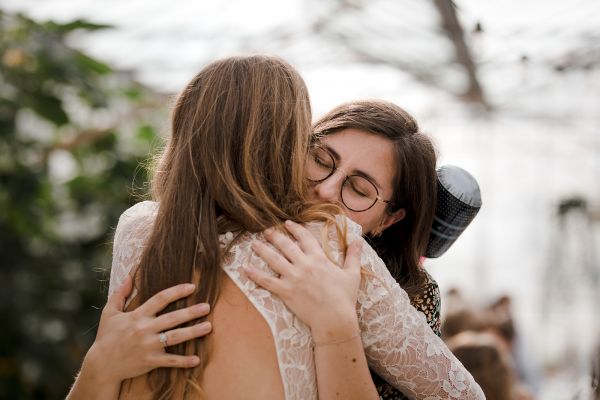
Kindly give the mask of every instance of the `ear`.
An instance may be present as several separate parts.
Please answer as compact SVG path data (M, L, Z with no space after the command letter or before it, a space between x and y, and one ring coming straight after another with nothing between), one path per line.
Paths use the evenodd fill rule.
M402 220L406 215L406 210L402 208L392 214L386 214L383 220L381 226L380 224L381 231L383 231L392 225Z

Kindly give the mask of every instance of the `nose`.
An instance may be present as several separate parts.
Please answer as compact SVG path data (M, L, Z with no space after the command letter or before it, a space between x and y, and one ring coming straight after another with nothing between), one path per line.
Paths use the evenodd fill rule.
M337 203L341 202L340 193L342 182L345 177L345 175L338 170L324 181L320 182L314 187L314 191L318 200L330 202Z

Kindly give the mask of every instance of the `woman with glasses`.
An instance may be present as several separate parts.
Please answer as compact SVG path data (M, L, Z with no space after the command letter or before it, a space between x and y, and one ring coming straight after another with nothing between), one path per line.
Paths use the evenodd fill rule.
M319 119L313 126L313 140L306 163L306 172L309 183L309 198L315 201L326 201L341 204L349 218L361 225L363 234L385 263L394 278L409 295L412 305L424 315L433 331L440 337L440 296L437 284L420 265L420 258L424 253L429 236L435 207L436 189L435 163L436 155L430 139L419 131L418 124L410 114L392 103L378 100L366 100L342 104ZM286 289L297 298L310 298L310 293L302 292L301 288L325 287L320 279L308 282L308 278L319 274L297 274L302 281L289 283ZM380 396L385 400L406 398L403 394L373 372L373 378ZM280 261L276 258L268 264L274 269ZM254 277L260 282L261 274Z
M435 155L429 141L419 133L411 117L401 120L400 125L404 127L399 140L384 137L369 130L331 126L330 130L324 129L320 132L317 123L317 135L305 167L307 180L311 182L308 195L316 201L329 195L332 201L346 206L349 216L359 223L362 233L373 237L373 244L377 247L377 238L384 238L384 232L399 224L396 236L405 240L390 247L378 247L381 257L397 261L390 269L407 274L399 276L409 290L423 277L419 270L411 272L411 268L418 268L418 260L425 247L432 219L435 188ZM283 288L276 283L283 282L290 271L285 263L294 263L301 267L310 267L310 263L305 263L306 256L318 261L315 267L327 267L320 276L313 274L308 277L319 278L309 286L313 289L306 299L300 299L293 294L302 294L302 288L286 287L292 291L280 296L301 321L310 321L317 308L306 305L317 304L335 309L336 296L331 297L331 292L341 294L336 288L347 275L345 269L331 268L333 264L327 262L323 252L299 225L291 223L287 226L300 245L300 250L289 246L275 230L268 230L264 236L283 252L283 256L259 240L253 243L253 250L264 258L281 275L265 277L266 270L250 266L245 270L263 286L269 286L274 291ZM145 319L145 331L139 327L134 327L140 332L138 349L144 348L144 341L155 347L149 338L154 338L165 347L205 333L207 328L183 331L188 328L167 329L189 319L195 319L206 314L206 308L183 309L162 315L155 320L152 316L162 307L189 294L192 287L178 287L160 293L141 305L134 313L142 309L134 318ZM386 378L407 389L413 397L417 397L421 390L436 391L436 384L430 383L437 375L414 375L409 381L399 382L393 370L404 363L398 358L388 360L401 349L389 346L392 342L377 342L382 336L371 338L367 336L365 345L370 360ZM386 281L382 286L365 298L364 286L358 294L358 303L366 306L362 310L368 316L370 310L384 311L376 298L384 299L389 294L387 290L396 290L391 282ZM111 325L127 326L126 317L118 312L128 291L127 284L110 303L112 308L101 323L101 328ZM151 361L146 360L145 365L130 369L128 373L149 370L153 365L182 366L197 365L198 360L181 356L176 359L172 357ZM334 351L358 339L351 327L340 339L317 343L314 354ZM452 364L452 369L444 372L443 376L457 378L471 396L478 396L479 392L467 375L459 366ZM374 103L378 108L367 103L356 106L371 109L374 118L379 112L395 118L408 115L398 108L386 103ZM424 337L431 338L408 308L396 314L395 319L415 328ZM410 330L388 331L386 338L401 346L420 345L418 340L411 344L405 341L417 332ZM347 163L346 150L351 147L361 150L359 159L369 164L359 168ZM340 179L339 199L326 190L331 180ZM453 357L435 344L429 357ZM460 392L460 387L443 387L447 397ZM113 275L111 292L125 276ZM203 86L192 85L183 93L186 97ZM281 154L275 151L274 157L283 157L289 147L281 147ZM244 211L232 208L219 211L234 214ZM430 366L438 370L446 368L438 361ZM231 243L233 234L228 233L223 236L226 242ZM364 260L368 264L377 261L369 256ZM136 353L129 348L124 348L123 352L129 351L131 358ZM413 359L413 367L426 360ZM428 382L429 390L415 382ZM377 285L377 279L367 280L369 285ZM349 105L350 118L355 110ZM125 370L122 365L113 365L117 369ZM127 362L127 357L121 357L122 364ZM184 98L179 104L190 104ZM99 334L103 331L110 332L109 328L99 330ZM107 348L114 351L116 344ZM319 379L324 372L318 370ZM360 230L351 229L356 235ZM390 168L390 164L402 169ZM284 190L275 186L275 190Z

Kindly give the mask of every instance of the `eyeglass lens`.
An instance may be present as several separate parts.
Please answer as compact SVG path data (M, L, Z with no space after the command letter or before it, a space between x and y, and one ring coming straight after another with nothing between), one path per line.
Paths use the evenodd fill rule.
M377 200L378 192L374 184L364 177L357 175L352 175L345 178L341 191L341 200L346 207L353 211L365 211L372 207ZM321 182L327 179L335 172L336 168L335 161L331 153L321 146L315 146L310 150L306 165L308 180L315 182Z

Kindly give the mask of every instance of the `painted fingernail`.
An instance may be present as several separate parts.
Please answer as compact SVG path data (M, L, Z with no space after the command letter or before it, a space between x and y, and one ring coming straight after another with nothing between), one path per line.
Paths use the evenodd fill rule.
M264 232L264 233L268 235L269 235L273 233L274 232L274 228L272 227L267 228Z
M294 222L290 220L286 220L285 223L287 226L293 226L294 224Z
M186 291L190 291L195 289L196 285L191 283L187 283L189 284L185 284L184 288Z
M198 356L190 356L188 359L188 365L191 366L195 366L199 364L200 360Z

